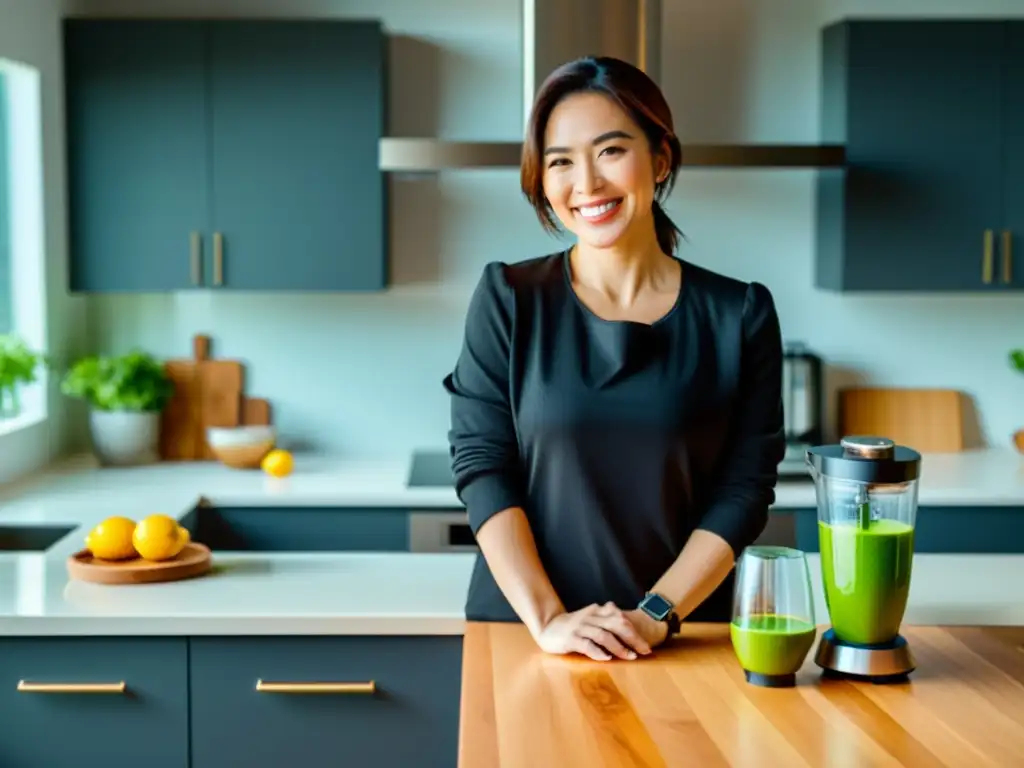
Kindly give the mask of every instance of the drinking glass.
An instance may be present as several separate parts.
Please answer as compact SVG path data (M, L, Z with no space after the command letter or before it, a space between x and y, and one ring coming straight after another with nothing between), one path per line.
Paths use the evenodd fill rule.
M741 555L737 568L730 633L734 649L749 683L769 687L790 687L794 685L796 672L800 669L816 638L816 625L808 564L804 552L792 548L773 546L750 546Z

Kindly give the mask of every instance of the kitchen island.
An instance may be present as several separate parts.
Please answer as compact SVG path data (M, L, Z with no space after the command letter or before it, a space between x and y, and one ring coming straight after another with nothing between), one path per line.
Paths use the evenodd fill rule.
M732 649L726 626L686 625L681 635L649 657L630 662L595 662L577 657L553 657L539 653L525 629L517 625L469 624L465 638L459 768L532 768L536 766L629 768L797 766L903 766L921 768L936 766L1020 766L1024 751L1024 628L914 627L904 631L919 664L909 683L887 686L822 679L810 653L793 689L764 689L747 684Z

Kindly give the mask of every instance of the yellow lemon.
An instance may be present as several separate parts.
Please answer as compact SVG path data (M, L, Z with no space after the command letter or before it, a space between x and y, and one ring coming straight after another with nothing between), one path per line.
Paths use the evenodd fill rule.
M107 560L123 560L137 557L137 553L133 545L133 535L136 525L134 521L126 517L114 516L103 520L90 531L85 540L86 546L95 558Z
M183 538L182 547L186 546L190 541L190 533L187 528L179 525L179 535Z
M268 474L278 478L282 478L290 475L294 467L294 460L291 453L282 449L276 449L269 452L264 458L261 463L261 468Z
M171 559L179 553L186 543L186 539L181 533L181 528L175 520L168 515L154 514L143 519L136 525L133 537L133 543L140 556L148 560L158 561Z

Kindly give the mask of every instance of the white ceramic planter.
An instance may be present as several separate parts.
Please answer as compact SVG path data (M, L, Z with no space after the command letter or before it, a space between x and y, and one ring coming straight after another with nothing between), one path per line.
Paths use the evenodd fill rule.
M94 450L100 463L107 466L126 466L155 463L159 458L160 412L135 412L90 410L90 428Z

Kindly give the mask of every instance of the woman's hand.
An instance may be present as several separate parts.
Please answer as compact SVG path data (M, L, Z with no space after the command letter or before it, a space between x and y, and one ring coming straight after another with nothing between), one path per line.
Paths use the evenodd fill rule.
M610 602L603 605L593 604L577 611L559 614L549 621L538 634L537 643L543 651L552 654L578 653L598 661L605 661L614 658L629 660L651 653L651 646L625 612Z
M648 646L653 649L668 639L668 624L663 621L658 621L638 608L625 612L626 617L630 620L636 630L644 639Z

